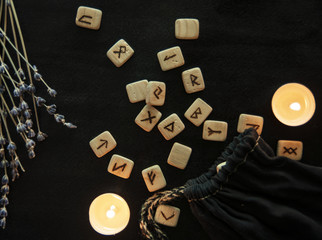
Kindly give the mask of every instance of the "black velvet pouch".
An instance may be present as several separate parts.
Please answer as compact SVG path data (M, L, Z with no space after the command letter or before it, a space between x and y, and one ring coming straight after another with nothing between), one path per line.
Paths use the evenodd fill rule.
M242 239L249 240L268 239L297 239L322 240L322 168L310 166L284 157L276 157L270 146L258 136L255 130L249 129L235 138L213 165L208 172L195 179L187 181L183 192L190 204L192 211L212 239L223 240ZM217 174L216 166L226 160L225 164Z

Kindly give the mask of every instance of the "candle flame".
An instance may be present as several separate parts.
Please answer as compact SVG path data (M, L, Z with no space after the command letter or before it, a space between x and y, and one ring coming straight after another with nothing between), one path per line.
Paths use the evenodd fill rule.
M114 208L115 210L116 208L113 204L107 212L106 211L106 216L111 219L112 218L114 218L115 214Z
M290 110L291 109L295 111L300 111L301 107L301 105L297 102L292 102L294 103L290 104L289 108L290 106Z

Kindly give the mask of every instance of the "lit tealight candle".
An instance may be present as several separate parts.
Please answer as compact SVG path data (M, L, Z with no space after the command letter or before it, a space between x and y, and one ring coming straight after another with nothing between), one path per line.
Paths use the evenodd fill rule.
M111 193L107 193L101 195L94 199L90 206L89 211L89 219L90 223L94 230L101 234L106 235L113 235L118 233L122 231L127 225L129 221L130 217L130 210L128 205L123 198L116 194Z
M291 126L298 126L304 124L311 119L315 111L315 101L314 97L312 93L308 88L301 84L295 83L289 83L280 87L275 93L272 99L272 109L274 114L279 121L286 125Z

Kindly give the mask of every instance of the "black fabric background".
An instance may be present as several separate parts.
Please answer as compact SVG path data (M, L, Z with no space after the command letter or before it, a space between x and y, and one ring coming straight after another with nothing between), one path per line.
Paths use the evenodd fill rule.
M149 1L100 1L60 0L52 1L30 0L31 1L15 1L31 62L37 65L44 78L58 91L58 96L52 101L58 105L58 111L79 127L74 131L57 124L44 110L40 112L42 130L50 135L47 141L38 144L36 159L28 160L22 144L19 153L26 171L19 180L11 184L9 214L6 230L0 230L0 239L49 239L139 239L138 219L141 204L151 195L147 190L141 175L142 169L159 163L168 182L167 189L182 185L189 179L196 177L205 172L215 159L236 134L237 122L240 113L262 115L265 120L262 136L275 150L278 139L300 140L304 142L303 162L321 167L322 144L319 125L321 121L321 96L322 58L321 33L322 25L322 2L309 0L301 1L190 1L177 0ZM186 126L185 130L173 140L166 141L156 128L150 133L145 132L133 122L145 103L130 104L125 89L125 84L142 79L164 81L167 85L166 104L159 109L165 117L175 112L180 116ZM282 124L274 117L270 107L271 98L278 87L287 82L299 82L311 89L315 95L317 106L313 119L301 127L289 127ZM91 228L88 218L88 209L91 202L96 196L109 192L114 192L124 197L132 210L129 226L122 232L113 237L99 235ZM202 141L202 127L197 128L183 117L184 112L198 96L210 104L214 110L208 119L228 121L229 127L227 141L223 143ZM165 229L171 239L209 239L189 210L189 205L184 201L177 204L181 209L179 224L175 229ZM76 9L82 5L98 8L103 11L101 28L98 32L75 26ZM192 17L200 19L200 39L192 41L177 40L174 36L174 23L176 18ZM167 72L161 71L156 55L158 51L180 45L186 62L184 66ZM116 68L106 56L106 52L119 38L123 38L136 50L133 56L122 68ZM205 91L189 95L185 93L181 79L181 71L198 66L202 70L206 85ZM99 160L87 144L91 139L106 130L110 130L118 144L117 148ZM194 148L186 170L180 170L168 165L166 161L172 145L176 141ZM134 160L135 165L129 181L107 173L107 167L110 157L116 153ZM39 93L49 99L44 91ZM38 84L38 89L45 89Z

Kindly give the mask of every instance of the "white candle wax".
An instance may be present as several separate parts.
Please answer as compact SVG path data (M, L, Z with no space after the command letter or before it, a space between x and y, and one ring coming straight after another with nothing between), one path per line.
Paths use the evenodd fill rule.
M311 119L315 111L315 100L313 95L311 91L302 84L294 83L289 83L280 87L275 93L272 99L272 109L274 114L279 121L286 125L291 126L298 126L304 124Z
M122 231L127 225L129 221L130 215L130 210L127 203L123 198L116 194L111 193L107 193L101 195L94 199L90 206L89 211L89 217L90 223L94 230L103 235L113 235L118 233Z

